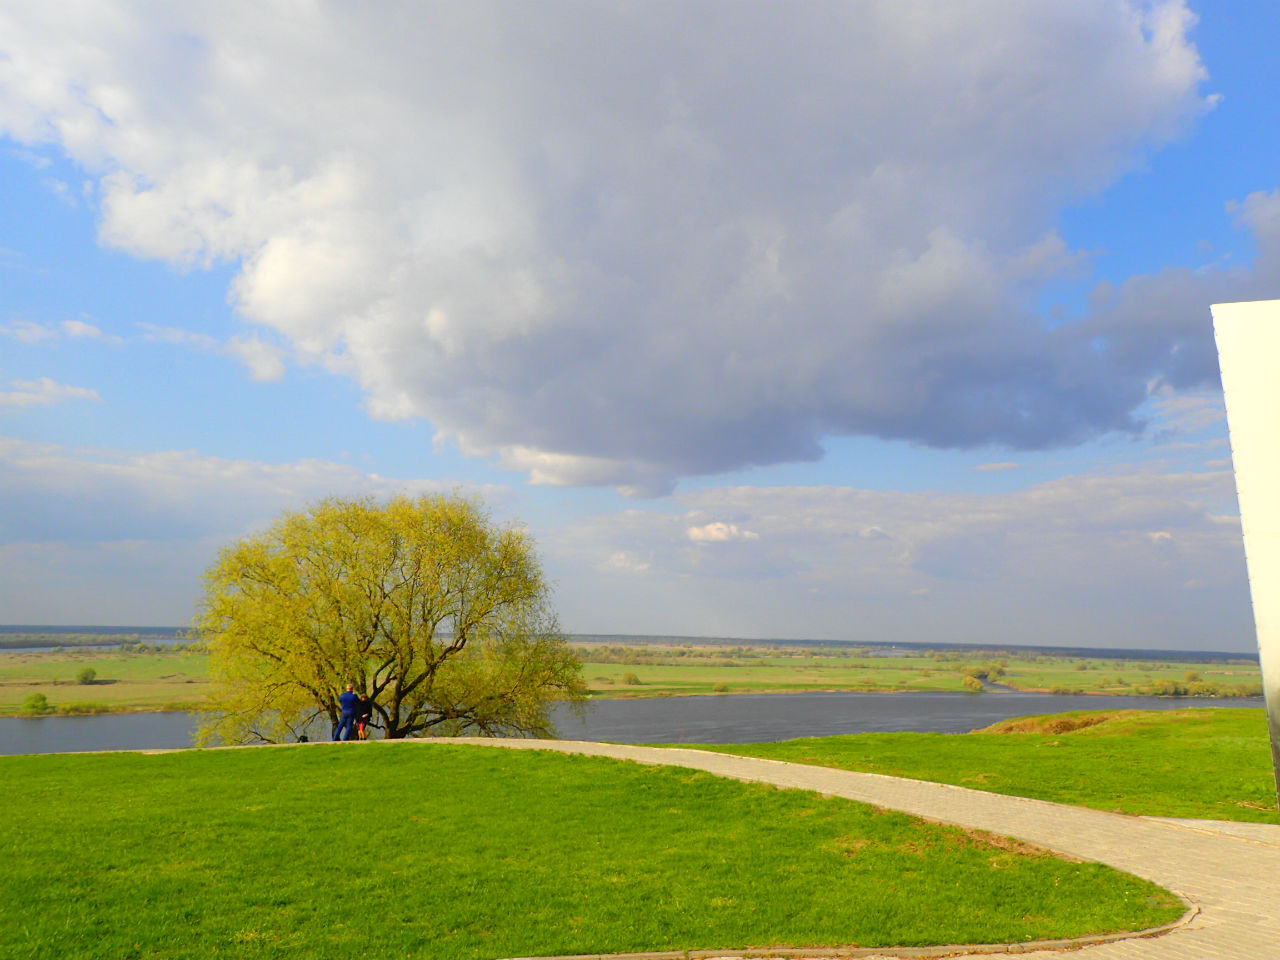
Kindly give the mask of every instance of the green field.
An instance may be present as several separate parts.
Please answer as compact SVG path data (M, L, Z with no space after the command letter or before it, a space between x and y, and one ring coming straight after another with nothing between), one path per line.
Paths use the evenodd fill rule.
M1256 661L1225 658L1205 663L1069 657L993 650L914 650L907 654L856 648L807 648L787 646L738 646L652 643L639 646L600 643L578 644L589 689L597 696L663 696L695 694L821 690L902 691L963 691L966 677L979 677L1022 691L1103 694L1261 695L1260 670Z
M704 749L926 780L1130 814L1280 823L1264 710L1234 707L1230 709L1196 708L1183 710L1072 713L1013 721L968 734L876 733L793 740L779 743L709 746Z
M811 648L659 643L637 645L575 643L583 662L583 676L593 698L826 690L877 691L961 691L977 683L975 675L1019 690L1105 694L1182 694L1232 696L1261 693L1258 663L1226 660L1197 664L1171 662L1009 654L1001 651L914 651L909 655L880 655L858 648ZM208 656L196 652L156 650L154 646L143 652L79 649L0 653L0 715L16 715L31 694L42 694L56 712L200 709L209 687ZM75 675L89 665L98 675L94 684L78 684Z
M33 694L42 694L57 711L69 713L183 710L199 710L209 689L209 670L207 654L181 651L135 653L116 650L79 650L0 653L0 715L20 714L23 701ZM89 667L97 673L93 683L78 683L77 673Z
M1171 921L1184 910L1176 899L1152 885L1096 864L1065 861L1009 840L937 825L817 794L740 783L697 772L601 759L477 747L366 743L170 753L4 757L0 768L11 797L0 831L6 862L0 877L0 955L15 960L55 957L475 958L782 945L880 945L1019 941L1145 927Z

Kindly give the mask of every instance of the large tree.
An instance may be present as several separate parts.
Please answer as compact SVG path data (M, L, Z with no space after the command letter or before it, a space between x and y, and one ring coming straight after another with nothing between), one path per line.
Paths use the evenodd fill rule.
M213 692L201 733L202 743L292 740L322 717L336 724L339 696L348 682L373 701L374 722L388 738L433 734L552 735L549 707L556 699L579 703L586 697L579 662L558 629L533 543L521 529L493 525L477 502L454 495L388 501L328 499L298 513L285 513L271 529L225 547L205 576L205 595L194 627L211 652Z

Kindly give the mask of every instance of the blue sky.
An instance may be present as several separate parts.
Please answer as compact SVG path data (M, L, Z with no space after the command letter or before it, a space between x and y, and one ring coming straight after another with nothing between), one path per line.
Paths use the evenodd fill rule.
M742 5L731 19L721 5L497 4L271 6L78 3L75 16L0 4L0 622L184 624L218 547L322 496L460 490L481 495L499 521L526 523L539 542L567 631L1250 650L1252 626L1208 308L1213 301L1272 298L1280 287L1280 185L1276 178L1279 9L1264 4L1084 2Z

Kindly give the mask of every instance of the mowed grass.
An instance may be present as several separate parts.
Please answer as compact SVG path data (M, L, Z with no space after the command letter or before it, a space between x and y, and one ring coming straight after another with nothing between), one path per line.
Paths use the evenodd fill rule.
M1196 708L1170 711L1078 712L1010 721L968 734L870 733L760 744L709 746L705 749L933 781L1129 814L1280 823L1265 714L1261 708Z
M0 956L15 958L287 957L292 958L474 958L783 945L971 943L1026 940L1146 927L1174 920L1184 909L1167 891L1096 864L1068 862L1002 838L942 827L847 801L718 778L698 772L591 758L480 747L368 743L172 753L6 757L0 764L11 797L0 828Z

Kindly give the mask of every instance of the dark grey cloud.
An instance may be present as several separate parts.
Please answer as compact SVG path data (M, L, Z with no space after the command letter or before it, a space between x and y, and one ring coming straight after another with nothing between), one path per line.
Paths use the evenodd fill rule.
M1118 286L1102 285L1094 294L1090 319L1067 332L1075 341L1094 341L1117 379L1157 378L1177 390L1219 382L1217 355L1206 313L1211 303L1274 298L1280 281L1280 192L1258 192L1231 206L1238 226L1251 232L1257 247L1254 263L1249 267L1196 270L1178 268L1130 278Z

